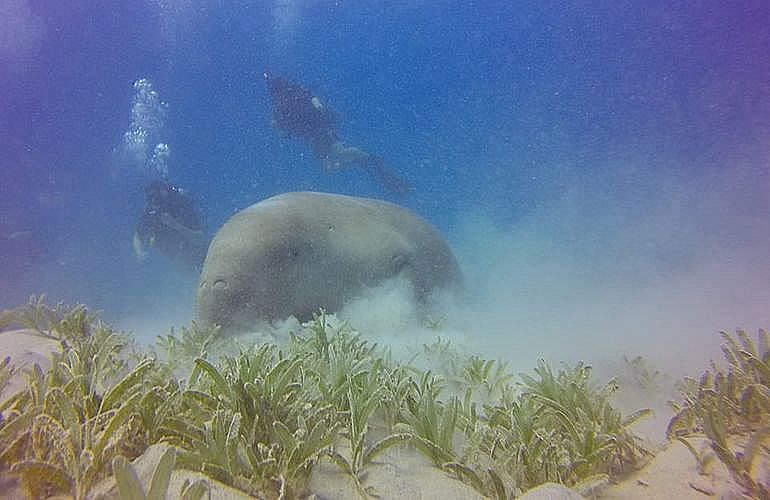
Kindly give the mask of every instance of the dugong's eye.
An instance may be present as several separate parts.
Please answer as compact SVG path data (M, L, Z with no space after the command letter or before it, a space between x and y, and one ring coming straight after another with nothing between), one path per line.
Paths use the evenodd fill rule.
M213 288L216 290L222 290L227 289L229 285L228 286L228 281L221 279L214 281Z

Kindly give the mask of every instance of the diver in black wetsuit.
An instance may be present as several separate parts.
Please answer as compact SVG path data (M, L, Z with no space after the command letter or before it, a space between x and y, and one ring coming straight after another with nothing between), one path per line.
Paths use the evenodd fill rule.
M169 258L182 264L189 269L200 270L206 255L208 243L202 216L190 194L164 180L154 180L145 185L146 207L134 232L133 243L135 254L140 260L146 259L148 247L154 246Z
M325 171L332 171L353 166L358 166L364 168L382 183L389 190L399 194L405 194L409 189L408 183L386 168L382 158L356 147L346 145L339 137L337 131L338 119L336 113L308 90L282 76L274 76L264 73L273 105L273 114L275 126L289 135L304 140L310 144L316 158L320 160Z

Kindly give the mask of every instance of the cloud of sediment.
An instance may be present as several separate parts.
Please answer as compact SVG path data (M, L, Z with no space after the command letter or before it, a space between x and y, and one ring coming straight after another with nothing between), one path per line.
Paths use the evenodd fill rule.
M638 353L653 357L673 369L703 365L705 359L717 355L718 330L744 327L751 330L768 325L769 271L766 258L770 249L770 222L766 216L768 206L757 193L768 187L754 174L754 165L739 165L694 179L685 175L646 172L643 168L615 165L602 176L579 179L560 197L543 203L535 212L503 228L482 213L465 216L457 245L477 301L469 310L475 315L479 341L495 353L508 353L513 357L542 356L560 359L592 359Z
M769 324L770 268L766 261L770 246L770 211L760 192L768 187L754 165L737 163L724 170L693 178L674 168L667 173L625 163L594 170L605 174L588 177L575 176L561 195L542 201L534 211L512 222L501 223L493 209L462 212L450 237L464 271L468 292L463 303L446 305L447 318L437 331L419 322L407 323L409 295L387 288L348 307L342 314L354 325L385 342L419 345L442 335L484 356L512 361L517 371L530 369L541 356L552 362L585 360L590 363L619 361L623 356L643 355L654 365L675 376L700 373L710 358L719 358L719 330L741 327L753 332Z

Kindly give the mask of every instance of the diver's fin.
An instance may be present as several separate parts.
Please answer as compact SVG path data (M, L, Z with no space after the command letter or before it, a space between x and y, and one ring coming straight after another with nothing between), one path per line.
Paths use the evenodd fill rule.
M411 185L404 179L400 177L394 172L385 167L384 160L380 157L372 154L365 164L365 167L373 177L383 184L385 188L392 192L401 196L408 194L412 189Z

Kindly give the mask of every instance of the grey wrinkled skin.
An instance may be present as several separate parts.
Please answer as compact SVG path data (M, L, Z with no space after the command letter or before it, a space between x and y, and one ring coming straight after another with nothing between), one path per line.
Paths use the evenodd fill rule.
M336 311L366 288L375 286L390 278L402 275L413 287L416 300L424 300L433 290L459 287L461 276L455 257L439 233L428 223L408 210L388 202L340 195L309 192L292 192L269 198L237 213L220 229L211 243L203 266L197 296L197 321L204 325L220 325L224 330L247 329L262 320L270 321L295 316L302 321L308 319L321 308L331 312Z

